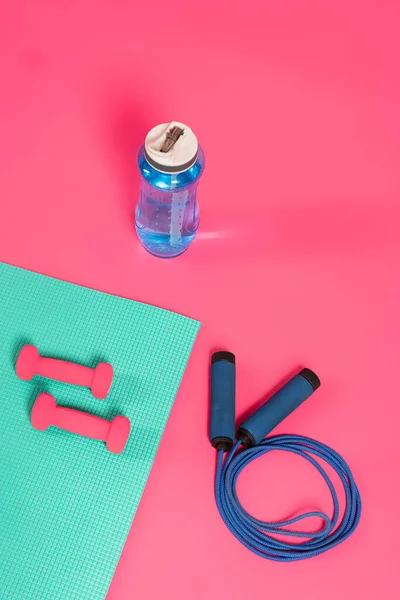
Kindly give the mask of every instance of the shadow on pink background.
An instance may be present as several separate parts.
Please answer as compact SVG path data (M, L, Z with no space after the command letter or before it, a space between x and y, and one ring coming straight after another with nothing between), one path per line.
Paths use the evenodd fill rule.
M109 592L108 600L155 599L262 598L322 600L365 598L398 599L400 592L398 561L399 522L396 516L400 504L397 376L399 371L400 145L399 6L397 2L368 2L176 0L141 3L130 1L17 1L0 6L0 125L0 259L45 274L181 312L203 323L143 498ZM237 353L237 414L242 416L300 364L313 368L321 377L323 387L276 431L308 435L331 445L349 461L365 504L360 527L346 543L314 560L286 565L265 561L250 553L231 536L218 515L213 496L215 455L207 440L209 354L217 346ZM151 126L176 118L192 126L206 151L207 169L199 188L202 225L193 247L177 260L159 261L140 248L132 223L138 188L134 155ZM252 464L241 477L239 492L245 506L260 518L278 519L311 507L330 511L329 494L313 469L297 459L278 454Z

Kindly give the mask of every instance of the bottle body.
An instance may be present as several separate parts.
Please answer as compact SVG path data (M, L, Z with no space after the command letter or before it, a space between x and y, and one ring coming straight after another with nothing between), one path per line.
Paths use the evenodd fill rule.
M138 151L137 164L140 176L140 196L135 213L135 225L138 236L143 246L152 254L159 257L170 258L182 254L188 247L196 235L199 224L199 211L197 201L197 187L204 168L204 153L199 145L194 164L184 171L171 173L163 172L151 165L146 154L145 144Z

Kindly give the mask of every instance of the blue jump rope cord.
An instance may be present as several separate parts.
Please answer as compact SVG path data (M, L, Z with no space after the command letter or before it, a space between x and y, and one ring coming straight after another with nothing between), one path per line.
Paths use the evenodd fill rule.
M240 450L241 442L236 442L224 461L224 451L218 451L215 487L215 496L219 512L226 525L235 537L250 550L261 557L282 562L288 562L310 558L319 555L346 540L353 532L359 523L361 512L361 499L358 489L348 465L338 453L329 447L315 440L297 435L281 435L267 438L255 446ZM298 455L309 461L319 472L329 488L333 501L333 514L331 518L323 512L315 511L304 513L294 518L277 522L263 522L252 517L242 506L237 495L237 479L242 470L255 459L274 450L288 451ZM333 483L324 469L314 457L323 460L335 470L343 485L346 504L344 513L339 523L339 502ZM323 529L316 532L304 532L286 528L308 517L320 517L324 523ZM280 541L269 534L276 534L306 539L298 544L287 541Z

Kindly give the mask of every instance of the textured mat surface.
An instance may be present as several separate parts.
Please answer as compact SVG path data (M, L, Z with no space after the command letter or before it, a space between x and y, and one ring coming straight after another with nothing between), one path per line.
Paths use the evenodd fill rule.
M171 408L199 327L198 322L164 310L63 282L0 263L0 600L99 600L105 597L144 488ZM103 443L67 433L53 427L45 432L34 431L29 420L31 407L40 391L49 391L61 405L74 407L110 419L119 413L131 419L131 434L123 455L111 455ZM20 381L15 374L15 359L24 343L36 344L42 354L93 366L103 359L114 366L114 382L106 400L93 399L89 390L36 377L30 382Z

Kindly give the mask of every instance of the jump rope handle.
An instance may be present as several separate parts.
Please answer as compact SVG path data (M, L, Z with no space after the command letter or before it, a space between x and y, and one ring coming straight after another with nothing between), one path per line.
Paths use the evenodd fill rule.
M320 385L320 381L316 374L309 369L304 368L280 389L245 421L239 425L238 437L244 446L253 446L259 443L281 422L307 399Z
M235 355L229 352L223 351L214 353L211 360L211 396L210 419L210 429L209 436L212 446L218 450L228 451L232 448L235 437L235 384L236 376Z

